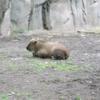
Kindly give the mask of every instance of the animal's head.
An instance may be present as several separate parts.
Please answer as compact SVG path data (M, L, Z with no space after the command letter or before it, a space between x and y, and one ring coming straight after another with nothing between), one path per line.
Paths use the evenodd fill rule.
M39 48L41 48L42 44L46 42L43 40L36 39L36 40L33 39L31 40L30 41L26 48L28 51L34 52L38 51Z
M28 51L32 51L31 52L36 50L36 48L37 40L31 40L28 44L26 48Z

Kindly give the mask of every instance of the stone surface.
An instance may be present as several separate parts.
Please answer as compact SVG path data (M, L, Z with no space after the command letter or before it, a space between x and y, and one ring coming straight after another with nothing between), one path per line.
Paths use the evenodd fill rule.
M27 30L28 30L28 23L31 9L31 0L12 0L11 5L11 17L12 29L16 30L16 29L20 31Z
M68 30L73 30L79 28L96 27L100 26L100 1L98 0L61 0L11 0L0 0L0 27L3 25L1 25L3 22L4 21L3 27L6 27L5 25L10 21L9 25L7 27L10 26L12 31L17 31L22 32L28 30L46 29L49 30L53 29L53 30L57 29ZM8 18L4 16L10 16L7 22L3 19ZM6 12L7 14L8 8L11 12L7 15ZM3 29L1 32L4 32L1 34L5 34L4 30ZM9 29L6 29L6 31L9 31ZM8 33L10 32L5 32ZM10 7L11 5L11 9Z
M30 21L29 21L29 28L30 30L33 30L33 29L42 29L43 28L43 23L42 23L42 6L41 6L41 3L44 3L42 2L43 0L42 1L40 0L41 2L39 2L39 0L34 0L34 1L32 1L32 3L31 3ZM39 4L40 3L40 4Z
M73 25L73 22L71 13L70 2L67 0L68 1L64 0L61 0L63 1L59 0L55 2L51 2L50 7L50 17L51 27L55 29L63 28L72 29Z
M9 34L8 30L9 32L9 26L10 17L9 14L10 16L9 12L10 13L9 9L10 11L9 6L9 2L11 1L7 0L0 0L0 35L8 35Z
M1 30L2 36L9 36L11 32L11 27L10 14L10 8L6 10L5 15L3 21L1 25Z

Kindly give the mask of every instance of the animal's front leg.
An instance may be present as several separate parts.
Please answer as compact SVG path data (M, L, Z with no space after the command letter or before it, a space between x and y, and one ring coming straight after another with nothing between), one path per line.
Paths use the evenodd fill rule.
M33 56L36 57L38 56L37 52L32 52Z

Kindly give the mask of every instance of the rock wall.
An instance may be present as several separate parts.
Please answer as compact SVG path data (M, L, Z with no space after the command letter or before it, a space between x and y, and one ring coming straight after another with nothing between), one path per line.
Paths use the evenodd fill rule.
M12 25L8 22L10 22L10 8L9 10L10 6L9 8L10 4L9 5L10 1L11 0L0 0L0 36L3 35L5 36L9 34L10 32L10 25Z
M70 30L74 29L78 27L82 28L87 27L93 27L100 26L100 1L98 0L0 0L0 34L8 35L10 31L18 31L22 32L27 30L44 29L48 30L55 29L63 29Z

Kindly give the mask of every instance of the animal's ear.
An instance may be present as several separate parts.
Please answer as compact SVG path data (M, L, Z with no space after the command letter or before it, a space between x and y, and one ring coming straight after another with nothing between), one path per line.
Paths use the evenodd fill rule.
M32 42L35 44L38 42L36 41Z

